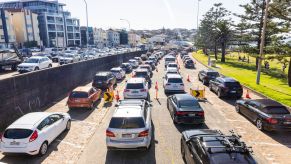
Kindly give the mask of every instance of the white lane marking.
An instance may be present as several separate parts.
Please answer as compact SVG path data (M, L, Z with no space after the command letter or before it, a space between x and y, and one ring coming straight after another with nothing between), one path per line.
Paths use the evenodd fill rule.
M59 140L59 139L55 141L66 144L72 146L76 148L84 148L84 146L80 146L80 145L69 142L61 140Z

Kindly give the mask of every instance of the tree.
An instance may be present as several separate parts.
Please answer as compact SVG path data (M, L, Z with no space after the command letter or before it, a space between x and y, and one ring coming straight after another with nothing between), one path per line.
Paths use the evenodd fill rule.
M231 29L230 28L230 22L227 21L229 20L223 20L218 22L217 21L216 27L217 25L217 30L216 28L217 34L217 38L218 36L217 40L221 45L222 54L221 58L221 62L225 62L226 48L227 44L229 41L231 37L232 33Z

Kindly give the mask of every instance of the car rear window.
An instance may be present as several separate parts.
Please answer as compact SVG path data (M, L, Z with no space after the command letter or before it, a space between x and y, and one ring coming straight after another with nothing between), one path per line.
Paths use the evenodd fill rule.
M182 79L180 78L169 78L168 81L170 83L183 83Z
M142 117L113 117L110 122L109 127L110 128L123 129L127 129L144 128L145 126L145 125L144 121Z
M73 92L70 94L70 98L88 98L88 93L86 92Z
M193 63L193 61L191 60L187 60L187 63Z
M282 106L283 107L277 106L279 107L273 106L275 107L266 107L265 110L267 114L290 114L290 113L286 108Z
M165 61L175 61L175 58L165 58Z
M97 81L103 81L107 80L107 77L105 76L95 76L94 80Z
M169 64L168 67L177 67L177 65L175 64Z
M4 138L11 139L22 139L27 138L31 135L33 131L29 129L7 129L4 133Z
M112 73L119 73L121 71L117 70L111 70Z
M138 77L143 77L147 76L147 72L137 72L134 74Z
M240 87L240 83L236 82L226 82L224 83L226 87Z
M217 76L215 77L219 76L219 73L217 72L207 72L207 75L210 76Z
M179 101L179 107L181 108L185 108L189 107L194 108L201 108L198 102L193 100L183 100Z
M126 87L126 89L143 89L144 87L142 83L128 83Z

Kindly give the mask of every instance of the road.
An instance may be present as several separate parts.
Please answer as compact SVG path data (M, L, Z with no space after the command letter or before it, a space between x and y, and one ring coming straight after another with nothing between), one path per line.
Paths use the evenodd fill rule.
M181 132L188 129L199 129L203 128L218 129L226 133L232 129L241 135L243 140L246 141L247 145L253 147L255 158L261 163L283 163L281 164L291 163L291 140L290 133L286 132L261 132L251 123L244 117L235 112L234 104L235 100L228 100L220 99L206 87L206 92L207 102L201 102L201 106L205 109L206 124L202 126L176 125L173 124L166 106L166 102L167 98L163 91L162 84L162 78L164 75L164 63L162 60L158 67L158 72L155 72L153 78L153 84L157 81L159 86L158 101L155 97L155 91L153 86L150 91L153 107L152 114L152 118L154 130L154 143L149 151L107 151L105 141L105 131L108 125L114 110L114 104L104 104L103 99L98 105L95 110L75 110L69 111L66 105L66 96L46 110L50 112L54 111L69 112L73 120L71 130L67 133L62 134L50 146L48 155L43 157L15 156L4 156L0 154L0 162L9 163L79 163L90 163L120 163L124 164L145 163L163 163L181 164L183 163L180 151L180 142ZM196 69L186 69L181 65L181 73L184 78L186 92L192 88L205 88L197 79L197 75L198 71L206 68L197 62ZM118 85L117 89L121 94L125 86L125 80ZM190 74L191 83L186 81L187 74ZM250 92L252 98L260 98L260 97ZM180 59L178 63L182 63Z

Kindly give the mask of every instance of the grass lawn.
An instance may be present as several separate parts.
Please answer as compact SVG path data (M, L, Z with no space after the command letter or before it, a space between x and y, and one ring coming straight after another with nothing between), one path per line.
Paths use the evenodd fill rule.
M269 97L286 105L291 106L291 88L287 84L287 79L282 77L278 76L279 68L273 68L264 71L268 73L261 73L261 84L259 85L256 84L256 76L255 63L252 59L250 63L238 61L238 57L227 55L226 59L226 63L221 63L220 58L217 62L217 67L213 68L226 76L232 77L236 79L245 85ZM206 55L199 53L193 53L193 57L204 64L207 64L208 58ZM211 59L214 59L214 55L211 55ZM273 63L270 63L271 68Z

